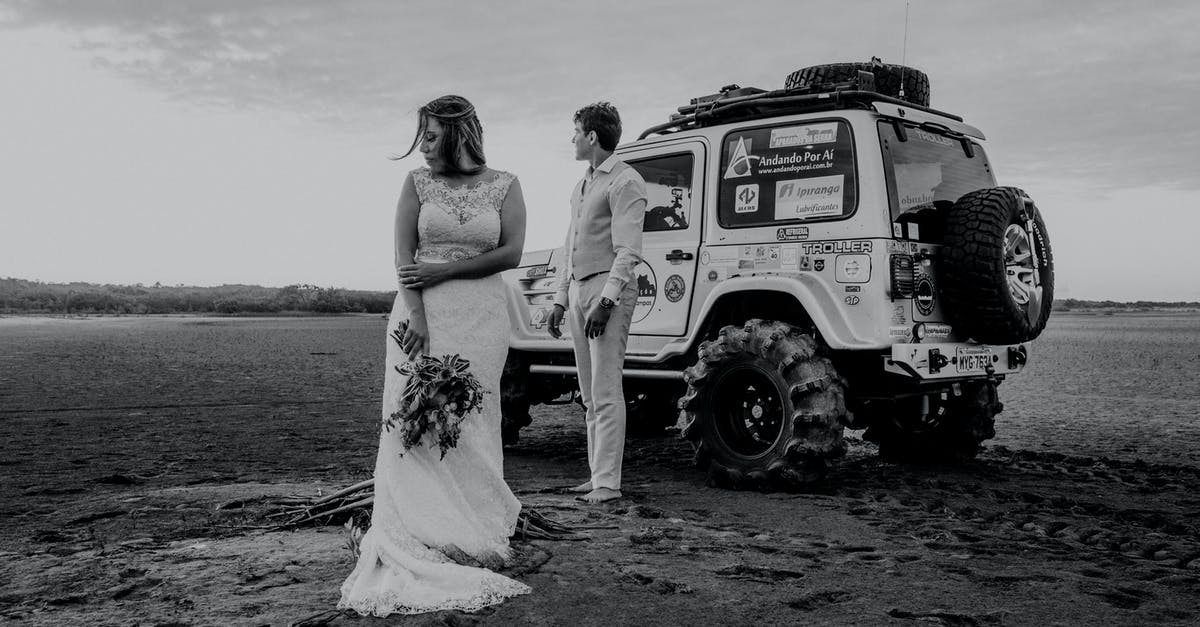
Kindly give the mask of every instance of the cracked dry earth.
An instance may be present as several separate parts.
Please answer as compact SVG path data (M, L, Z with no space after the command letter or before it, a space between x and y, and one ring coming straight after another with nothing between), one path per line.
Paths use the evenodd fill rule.
M1156 376L1152 406L1164 409L1141 421L1111 416L1095 390L1065 375L1005 383L997 440L973 463L962 467L913 467L881 463L872 446L849 433L850 451L830 478L801 494L742 493L712 489L690 464L690 446L670 436L628 441L623 501L588 507L560 491L587 472L582 417L575 407L540 408L517 446L506 449L506 475L519 498L547 516L580 528L579 541L519 541L509 572L535 591L475 615L451 612L384 619L324 615L310 623L340 625L605 624L1064 625L1200 624L1200 428L1193 424L1200 402L1189 382L1200 376L1200 363L1182 355ZM279 533L247 528L265 523L275 496L325 494L366 477L373 460L379 380L371 371L382 359L383 322L371 317L291 320L153 321L83 321L63 332L70 321L19 325L0 319L0 340L18 349L0 354L0 548L0 623L22 625L285 625L330 610L352 562L344 529L334 526ZM1097 321L1058 317L1044 337L1050 366L1065 352L1094 350L1092 342L1121 343L1088 325L1129 324L1123 338L1156 321ZM1200 321L1187 320L1181 333L1191 334ZM1091 437L1063 437L1090 428Z

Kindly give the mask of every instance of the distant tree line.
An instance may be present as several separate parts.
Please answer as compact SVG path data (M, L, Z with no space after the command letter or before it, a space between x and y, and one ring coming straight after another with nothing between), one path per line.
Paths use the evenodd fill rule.
M1122 302L1107 300L1097 301L1066 298L1068 299L1056 299L1053 306L1056 311L1104 310L1109 309L1140 310L1165 309L1200 309L1200 302L1194 301L1190 302L1178 301L1171 302L1153 301L1144 301Z
M291 312L334 313L389 313L395 297L395 292L359 291L297 283L279 288L237 284L206 287L151 285L120 285L81 283L49 283L2 277L0 281L0 314L159 314L178 313L261 314ZM1108 300L1097 301L1068 298L1055 300L1055 311L1183 309L1200 309L1200 302L1172 302L1150 301L1121 302Z
M391 309L396 292L361 291L302 284L290 285L280 288L236 284L211 287L144 285L102 285L87 283L48 283L3 277L0 281L0 314L167 314L171 313L258 314L289 312L333 313L388 313Z

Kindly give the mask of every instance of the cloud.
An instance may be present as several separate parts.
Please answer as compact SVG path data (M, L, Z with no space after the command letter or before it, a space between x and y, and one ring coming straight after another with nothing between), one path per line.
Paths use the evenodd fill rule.
M1192 103L1200 102L1200 68L1193 61L1200 57L1200 40L1192 35L1200 29L1200 6L1189 2L1157 2L1152 5L1078 1L1054 3L996 3L981 11L975 3L955 3L929 28L922 27L924 40L918 47L930 61L935 106L942 103L981 127L993 141L993 156L1004 155L1000 166L1017 178L1054 176L1090 181L1103 189L1148 184L1200 190L1200 170L1193 164L1200 155L1200 129L1190 120ZM971 29L969 39L945 35L945 31L973 22L985 22L982 28Z
M409 118L418 105L442 93L459 93L475 100L489 123L556 124L584 102L611 98L641 124L656 123L689 98L733 82L778 88L787 72L804 65L881 56L892 63L904 59L932 75L934 106L962 115L990 135L992 156L1016 179L1070 176L1105 188L1130 182L1200 190L1200 130L1189 118L1191 103L1200 102L1200 37L1200 7L1182 0L1143 6L1111 1L911 2L906 34L904 6L893 1L838 5L774 1L742 5L726 2L565 3L552 0L509 2L328 2L204 0L146 3L117 0L8 1L2 20L10 27L52 25L76 32L96 63L182 101L220 109L250 109L327 124L347 132L368 133Z
M564 105L572 93L610 87L613 81L595 69L604 63L603 55L588 59L587 47L603 52L606 38L600 34L572 33L569 24L595 22L602 11L595 8L558 9L552 3L500 5L481 2L452 6L435 2L254 2L199 2L131 3L114 0L79 3L52 0L47 2L19 2L11 6L9 27L51 24L80 33L80 47L90 52L98 65L127 76L182 100L219 108L275 109L365 129L378 128L381 121L412 109L435 96L468 88L488 96L499 111L520 114ZM619 17L621 10L605 9Z

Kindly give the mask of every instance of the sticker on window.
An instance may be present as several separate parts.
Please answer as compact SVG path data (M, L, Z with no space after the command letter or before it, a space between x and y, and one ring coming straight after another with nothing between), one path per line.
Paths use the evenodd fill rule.
M759 206L759 186L756 182L755 184L738 185L735 191L735 213L741 214L758 212Z
M771 129L769 145L771 149L836 142L837 136L837 122L780 128Z
M943 182L942 164L937 163L911 163L895 165L898 201L901 209L906 210L933 202L935 196L934 189Z
M752 139L744 137L739 137L736 146L730 159L729 165L724 175L724 179L738 178L752 175L752 161L762 157L754 156L749 154L752 146Z
M842 210L844 174L803 179L784 180L776 182L775 199L775 220L802 219L841 215Z

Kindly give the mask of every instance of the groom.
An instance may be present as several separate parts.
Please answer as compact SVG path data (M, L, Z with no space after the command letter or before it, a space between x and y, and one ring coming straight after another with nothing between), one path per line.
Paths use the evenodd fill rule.
M561 272L553 311L548 322L550 335L561 338L560 324L569 315L582 400L585 406L590 480L572 489L586 502L599 503L620 498L621 476L626 420L622 381L622 371L629 329L638 291L632 272L641 259L643 218L647 204L644 179L635 170L613 155L621 134L621 125L617 109L605 101L583 107L574 116L575 159L590 163L582 180L575 186L571 199L572 214L565 248L567 262Z

